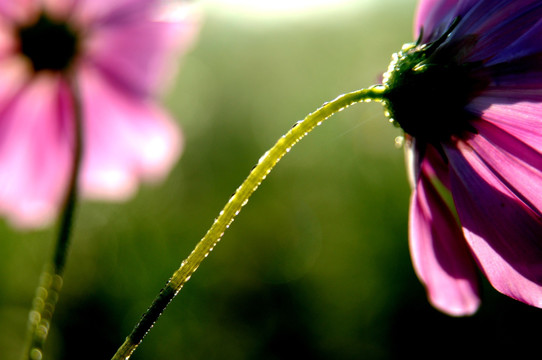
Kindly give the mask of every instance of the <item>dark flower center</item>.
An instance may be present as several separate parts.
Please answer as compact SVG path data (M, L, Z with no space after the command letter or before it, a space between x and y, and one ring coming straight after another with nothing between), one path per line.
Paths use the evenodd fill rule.
M61 71L67 69L74 59L78 52L79 44L78 34L68 24L51 19L45 14L41 14L39 18L33 23L24 25L18 28L18 32L20 43L20 52L30 60L34 70L37 72L43 70Z
M456 43L442 44L445 40L438 40L433 44L419 45L413 44L404 46L402 51L396 53L383 82L387 88L384 98L390 118L408 134L425 143L438 144L449 139L453 136L462 137L468 132L475 131L470 122L477 117L465 109L466 105L487 85L484 80L473 76L474 71L481 64L471 63L461 63L460 56L474 44L475 39L469 38Z

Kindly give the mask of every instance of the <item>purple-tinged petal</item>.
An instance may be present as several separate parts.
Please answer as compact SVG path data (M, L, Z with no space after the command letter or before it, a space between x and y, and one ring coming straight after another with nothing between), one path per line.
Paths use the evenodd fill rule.
M442 25L448 25L456 15L453 10L461 0L421 0L418 4L418 6L414 23L414 27L415 39L419 36L420 31L422 28L424 33L422 41L427 42L433 40L441 33L437 33L446 29ZM434 28L438 26L438 29Z
M424 154L424 159L427 160L422 162L422 171L426 174L431 178L435 178L448 190L450 190L450 186L448 165L445 162L442 155L431 145L427 145Z
M475 36L476 42L474 47L465 61L477 61L489 59L500 53L505 54L510 54L516 57L535 52L535 48L540 48L540 42L536 42L540 32L535 25L540 19L542 15L542 4L536 0L523 0L519 1L501 0L426 0L419 3L415 24L415 35L423 27L424 33L423 42L427 43L435 40L441 36L455 18L459 16L461 20L451 36L449 41L459 40L469 36ZM527 32L533 33L527 39L522 39ZM502 50L510 45L512 49L503 52Z
M417 141L417 139L407 134L405 134L406 139L404 147L405 151L405 162L407 170L408 179L412 189L414 189L417 185L421 171L425 172L429 177L433 177L437 179L443 184L445 188L449 190L450 186L448 172L448 166L444 162L441 154L432 145Z
M417 187L412 196L410 209L409 232L410 246L413 264L418 276L427 289L429 300L438 309L451 315L459 316L470 315L478 309L480 302L476 268L459 226L453 214L426 174L422 173Z
M454 38L459 39L470 35L474 35L476 39L476 43L470 54L465 60L469 62L482 61L493 57L526 33L537 23L542 15L542 4L537 0L523 0L519 1L499 0L483 1L479 1L467 10L453 33Z
M520 200L484 162L476 151L465 143L459 141L456 147L449 146L445 148L451 167L450 173L453 197L466 239L481 268L493 286L502 293L533 306L542 307L542 218Z
M469 109L475 113L480 114L480 117L515 137L528 145L540 153L542 153L542 122L540 117L542 113L542 104L522 101L514 103L516 99L514 93L510 93L509 104L499 104L506 100L505 98L495 97L496 91L491 91L492 96L481 96L477 98L469 105Z
M490 80L489 84L480 96L491 97L494 104L508 104L518 102L542 102L542 69L540 65L542 62L542 52L502 63L494 64L490 66L485 66L477 71L473 72L473 77Z
M180 154L182 143L180 131L168 115L151 103L130 96L113 86L92 69L82 69L79 78L81 86L84 108L86 151L83 164L82 179L82 190L85 195L93 198L124 199L132 195L136 189L140 179L151 181L161 180L170 170Z
M505 47L501 37L494 41L496 47L500 46L499 51L496 56L487 63L486 66L502 63L506 63L535 54L540 54L542 51L542 41L540 41L542 34L542 4L538 4L536 11L530 11L527 16L525 16L517 21L521 21L522 29L526 29L521 36L517 36L518 32L511 31L509 28L506 28L508 37L514 40L511 44ZM499 33L494 35L502 36L503 34Z
M492 172L499 178L501 182L539 216L542 216L542 154L506 132L491 124L485 121L480 121L475 124L480 136L475 136L465 142L474 150Z

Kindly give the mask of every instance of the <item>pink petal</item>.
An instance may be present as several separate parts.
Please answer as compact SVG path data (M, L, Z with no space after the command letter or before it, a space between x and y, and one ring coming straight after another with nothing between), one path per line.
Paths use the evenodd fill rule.
M12 57L17 54L19 45L17 41L13 35L13 31L12 26L10 23L3 21L0 17L0 61L4 60L7 58Z
M45 9L46 12L51 16L55 17L59 19L69 19L70 15L74 8L75 4L78 0L41 0L41 5L39 10Z
M451 315L459 316L470 315L478 309L480 302L476 268L454 215L431 182L427 174L422 173L418 185L411 198L409 234L411 253L414 267L418 276L427 289L430 302L438 309Z
M30 81L30 74L28 65L19 58L11 56L4 59L0 59L0 83L0 113L4 107L9 105L12 101L14 96ZM0 117L0 123L4 122Z
M516 102L514 92L509 93L508 103L503 103L505 99L492 96L482 96L473 100L469 107L475 113L479 113L482 118L488 122L509 133L514 137L520 140L539 152L542 153L542 122L540 118L542 111L542 103L523 102ZM493 96L496 93L492 92Z
M542 218L518 198L501 180L502 175L496 173L486 165L480 154L463 142L459 142L456 148L450 146L446 148L451 167L452 192L465 237L479 264L492 285L498 290L513 298L538 307L542 307Z
M10 103L4 106L1 119L2 137L0 143L0 211L15 226L23 228L44 226L54 218L64 195L71 160L72 120L65 115L72 111L66 85L51 75L40 75Z
M416 139L407 134L406 133L405 152L405 160L408 178L412 189L414 189L417 185L420 173L421 170L430 177L438 179L446 189L450 189L448 170L448 165L444 163L442 156L432 145L418 142Z
M131 21L142 18L142 14L148 14L150 10L156 7L160 2L160 0L117 0L113 1L107 0L73 0L74 4L74 10L73 15L75 24L83 24L92 27L119 24L126 20Z
M162 17L159 21L155 21L155 12L149 10L141 12L140 16L125 20L116 24L95 28L88 40L86 61L90 62L99 69L118 85L135 94L146 96L156 91L167 74L169 78L173 78L174 61L182 50L187 50L196 34L197 20L189 17L169 18Z
M449 173L448 164L446 164L441 154L431 145L427 145L426 149L424 153L424 158L428 160L422 162L422 171L430 178L436 178L448 191L451 188L449 178Z
M19 0L15 1L11 0L0 0L0 17L10 21L23 21L28 20L29 15L33 14L38 9L39 5L39 0Z
M502 183L535 212L542 217L542 154L506 132L487 122L483 121L478 121L475 126L481 136L475 136L467 142L479 156L493 173L499 177Z
M169 116L152 104L130 96L111 84L90 68L83 68L79 77L84 106L85 136L85 154L82 179L82 190L87 197L123 199L133 194L140 180L157 181L165 177L180 155L182 145L180 131Z

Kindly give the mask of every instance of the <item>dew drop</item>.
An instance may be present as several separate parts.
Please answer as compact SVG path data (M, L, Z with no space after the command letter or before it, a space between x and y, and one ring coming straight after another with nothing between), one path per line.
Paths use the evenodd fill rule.
M38 349L35 348L30 351L30 359L33 360L40 360L44 357L43 356L42 352Z
M33 324L38 324L41 320L41 314L37 311L34 310L29 313L29 321Z
M303 122L303 120L299 120L291 127L294 128L299 125L299 124Z
M269 153L269 151L266 151L260 158L258 161L258 164L262 163L265 159Z

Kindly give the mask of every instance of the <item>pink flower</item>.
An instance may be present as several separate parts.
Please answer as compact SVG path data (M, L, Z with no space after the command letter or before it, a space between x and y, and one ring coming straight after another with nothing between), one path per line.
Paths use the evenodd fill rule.
M420 0L415 25L420 40L397 53L385 77L387 107L391 117L402 127L406 134L413 192L410 209L410 247L415 270L427 289L430 302L440 310L453 315L469 315L479 308L478 267L498 291L530 305L542 308L542 2L538 0Z
M176 16L183 13L183 8L170 8L168 13L163 13L164 0L0 0L0 163L0 213L18 227L38 227L48 224L56 215L65 192L73 156L74 126L73 107L66 78L68 73L74 73L80 91L83 111L84 154L79 185L82 196L105 199L126 199L134 193L140 181L156 181L166 176L180 154L182 146L180 131L168 113L159 107L154 100L158 88L179 54L187 48L195 34L196 24L193 18Z

